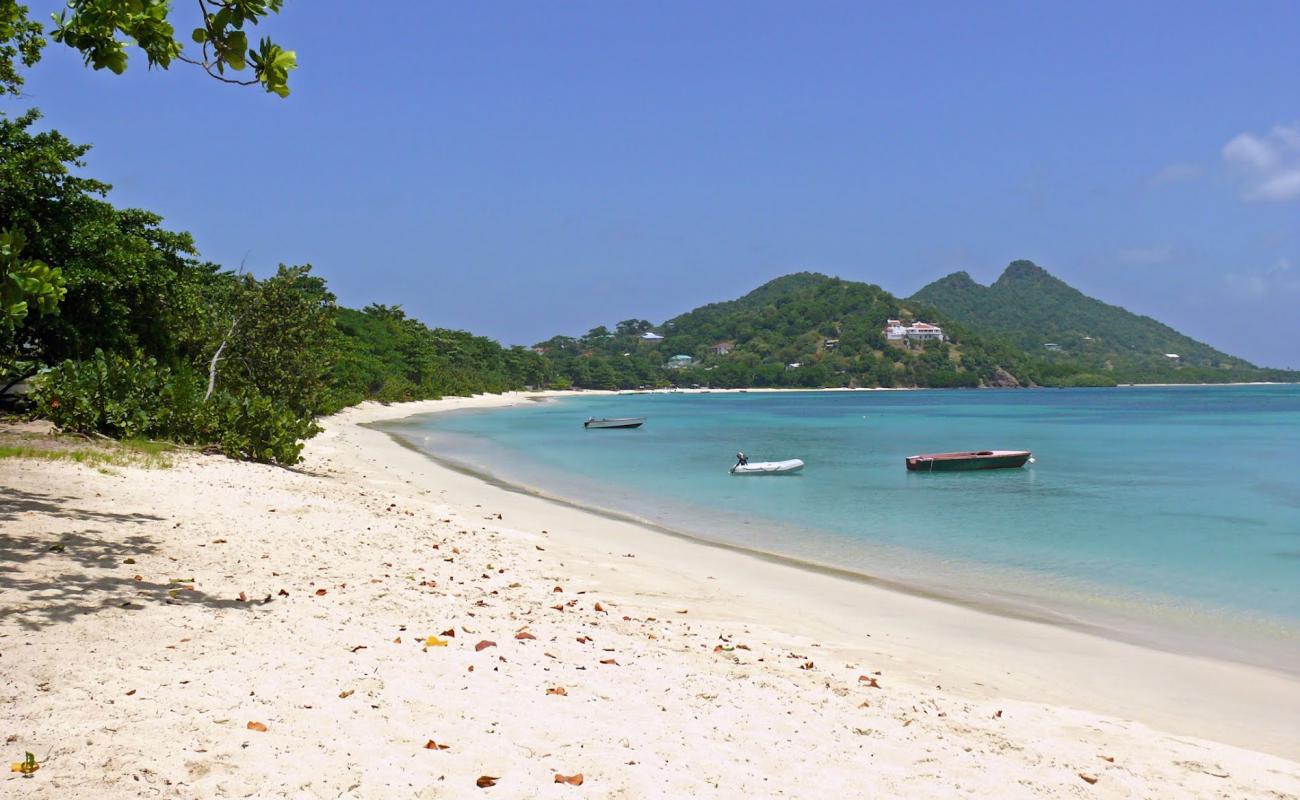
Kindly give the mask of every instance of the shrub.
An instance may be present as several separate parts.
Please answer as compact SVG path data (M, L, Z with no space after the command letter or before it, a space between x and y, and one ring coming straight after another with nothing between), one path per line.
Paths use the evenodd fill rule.
M228 457L288 465L298 462L303 440L320 431L312 416L301 414L272 399L248 390L236 394L217 392L204 403L205 382L189 370L160 367L155 360L139 354L129 357L96 351L93 357L83 362L66 361L39 378L33 397L37 414L49 419L61 428L86 433L99 433L119 438L165 439L202 446L217 446Z

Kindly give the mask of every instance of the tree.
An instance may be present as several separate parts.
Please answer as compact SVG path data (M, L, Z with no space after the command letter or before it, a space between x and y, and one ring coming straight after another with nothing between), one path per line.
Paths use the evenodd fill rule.
M20 254L25 244L25 237L20 230L8 229L0 233L0 328L14 329L23 322L32 308L41 314L54 313L66 293L66 285L60 270L51 268L39 260L22 258Z
M296 54L263 36L255 48L249 44L248 29L281 10L284 0L197 0L199 13L188 39L198 46L197 53L186 52L184 43L177 37L170 0L68 0L67 8L53 17L54 26L47 34L39 23L29 18L29 8L12 0L0 0L0 94L19 94L23 83L19 65L29 67L39 61L47 37L79 52L87 66L120 74L128 67L127 45L136 44L145 54L150 68L168 69L174 60L197 66L218 81L241 85L260 85L268 92L283 97L289 95L288 73L296 67ZM252 66L252 78L236 77Z

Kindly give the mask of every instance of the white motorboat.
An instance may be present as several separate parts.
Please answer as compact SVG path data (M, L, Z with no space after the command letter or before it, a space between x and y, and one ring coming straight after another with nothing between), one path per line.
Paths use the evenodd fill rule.
M799 459L787 459L789 460L766 462L751 462L734 465L729 472L736 475L767 475L796 473L804 468L804 462Z
M624 428L635 428L639 427L645 423L646 418L604 418L600 419L590 418L584 422L584 428L589 429Z

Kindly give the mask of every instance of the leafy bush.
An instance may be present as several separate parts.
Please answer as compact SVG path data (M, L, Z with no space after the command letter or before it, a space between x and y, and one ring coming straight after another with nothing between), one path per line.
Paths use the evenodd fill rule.
M311 416L300 416L262 395L246 394L238 397L222 394L213 397L217 442L226 457L286 465L297 463L305 440L321 430Z
M298 462L303 440L320 431L311 415L301 414L268 397L247 390L238 394L219 392L203 402L204 382L188 370L160 367L154 359L138 353L130 357L96 350L92 358L80 362L66 361L39 378L33 398L37 413L64 429L88 433L100 433L119 438L165 439L203 446L216 446L229 457L286 465Z

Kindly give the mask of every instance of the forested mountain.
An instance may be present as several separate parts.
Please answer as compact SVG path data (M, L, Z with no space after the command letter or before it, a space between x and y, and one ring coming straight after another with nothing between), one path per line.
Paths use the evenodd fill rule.
M1048 373L1087 372L1107 375L1120 382L1210 382L1244 380L1295 379L1294 374L1276 370L1262 370L1247 361L1226 354L1193 339L1156 320L1088 297L1029 261L1015 261L988 287L978 284L965 272L957 272L928 285L911 297L914 302L936 308L949 318L982 335L1000 337L1024 351L1028 357L1043 362Z
M1157 321L1087 297L1028 261L1011 263L997 283L985 288L960 271L928 286L909 299L899 299L878 286L810 273L797 273L773 280L735 300L706 305L655 326L644 320L625 320L612 331L601 326L578 338L556 337L540 344L559 382L587 388L623 388L666 385L828 387L843 386L973 387L978 386L1111 386L1121 383L1186 383L1300 379L1300 373L1259 368L1194 340ZM904 347L886 341L883 329L890 318L939 324L948 336L945 342L914 342ZM642 338L648 330L663 338Z
M877 286L809 273L799 273L775 279L736 300L707 305L674 318L655 329L664 338L647 340L642 335L654 327L645 320L625 320L612 331L599 326L580 338L556 337L538 345L552 364L556 375L578 386L598 388L673 385L822 387L827 386L953 386L1014 385L1021 365L1016 352L999 342L981 340L934 312L895 297ZM950 340L901 347L887 343L882 329L891 317L944 324Z

